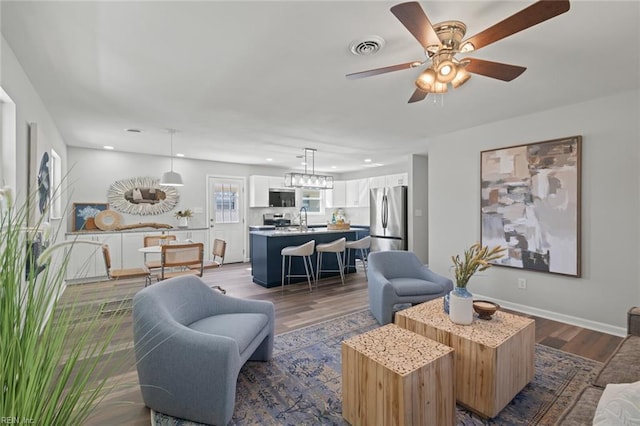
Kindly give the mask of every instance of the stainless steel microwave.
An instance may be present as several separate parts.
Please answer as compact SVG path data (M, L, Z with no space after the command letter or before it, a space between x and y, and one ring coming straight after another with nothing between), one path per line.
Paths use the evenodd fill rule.
M277 190L269 190L269 207L295 207L295 190L285 190L279 189Z

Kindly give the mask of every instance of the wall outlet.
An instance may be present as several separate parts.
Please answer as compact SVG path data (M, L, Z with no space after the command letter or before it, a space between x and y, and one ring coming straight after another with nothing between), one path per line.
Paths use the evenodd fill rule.
M525 278L519 278L518 281L518 288L521 289L526 289L526 287L527 283Z

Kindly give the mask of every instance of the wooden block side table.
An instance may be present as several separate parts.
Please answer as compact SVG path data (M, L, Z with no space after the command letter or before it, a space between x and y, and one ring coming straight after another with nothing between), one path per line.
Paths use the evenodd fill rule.
M453 425L455 420L454 363L453 349L449 347L392 324L390 324L360 335L352 337L342 342L342 380L343 416L351 425Z
M460 404L485 417L494 418L534 376L535 346L535 320L499 311L494 314L491 320L481 320L476 317L471 325L458 325L451 322L447 314L443 312L441 299L436 299L396 313L395 322L399 326L454 348L455 356L456 399Z

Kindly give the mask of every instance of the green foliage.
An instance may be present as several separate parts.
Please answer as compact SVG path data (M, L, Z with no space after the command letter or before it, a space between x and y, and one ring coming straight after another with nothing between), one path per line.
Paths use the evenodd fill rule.
M462 259L459 254L451 257L454 265L456 282L456 286L466 288L469 280L473 274L478 271L483 271L487 269L491 266L491 261L501 258L506 249L498 245L489 251L488 246L481 247L480 243L476 243L464 251L464 256Z
M107 375L101 374L101 362L108 358L106 354L107 348L118 325L109 326L109 330L100 330L99 312L92 313L92 318L82 322L77 321L77 303L63 309L58 300L64 288L64 279L68 258L63 250L58 250L62 255L49 257L44 269L36 275L36 265L28 261L32 256L30 242L34 240L40 224L27 228L27 207L15 208L10 205L0 212L0 415L4 418L20 418L21 422L42 425L80 425L86 419L94 405L103 395ZM104 339L94 339L98 331Z
M191 218L193 217L193 213L190 209L186 209L182 211L178 211L173 215L177 218L185 217L187 218Z

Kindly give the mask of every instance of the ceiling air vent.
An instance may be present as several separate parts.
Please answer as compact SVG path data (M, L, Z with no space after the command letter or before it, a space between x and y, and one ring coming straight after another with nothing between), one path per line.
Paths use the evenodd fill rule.
M368 36L362 39L354 40L350 45L350 51L355 55L370 55L376 53L384 47L385 43L384 39L378 36L372 35L374 36Z

